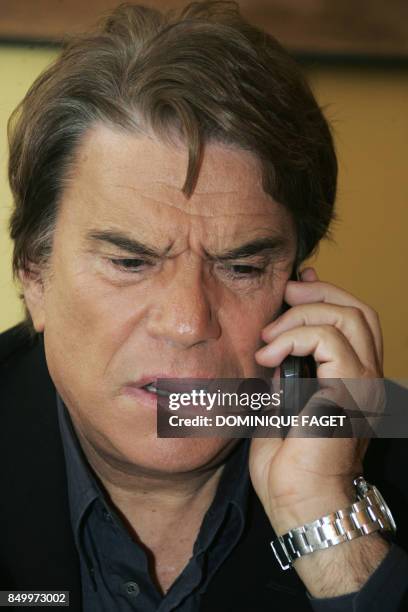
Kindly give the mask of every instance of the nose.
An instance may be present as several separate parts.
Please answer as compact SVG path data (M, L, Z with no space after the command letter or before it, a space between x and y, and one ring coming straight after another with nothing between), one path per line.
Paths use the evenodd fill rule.
M202 273L198 266L186 266L176 272L161 287L156 295L154 304L150 310L147 325L147 330L150 336L163 341L175 347L182 348L189 348L202 343L219 338L221 334L221 328L218 320L215 297L205 285Z

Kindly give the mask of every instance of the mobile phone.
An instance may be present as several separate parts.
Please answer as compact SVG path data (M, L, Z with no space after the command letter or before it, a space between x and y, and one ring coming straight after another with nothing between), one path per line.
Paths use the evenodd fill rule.
M282 393L281 408L285 414L298 414L316 391L318 386L318 381L316 377L316 364L312 355L301 357L290 355L283 360L279 367L280 371L280 380ZM290 277L291 280L300 280L298 272L296 269ZM282 307L283 312L291 308L285 301ZM285 437L289 428L286 432L282 432L283 437ZM301 379L307 379L302 382Z
M289 354L280 365L280 378L287 379L310 378L316 378L316 364L312 355L303 357L297 357ZM296 268L289 279L299 281L300 279L299 274ZM282 309L282 313L290 308L290 306L284 302Z

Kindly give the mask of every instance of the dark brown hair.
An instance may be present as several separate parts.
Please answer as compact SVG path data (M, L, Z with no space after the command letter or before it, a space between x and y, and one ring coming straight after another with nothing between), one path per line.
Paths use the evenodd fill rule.
M99 121L128 130L152 130L157 136L165 138L176 129L188 147L189 159L183 193L191 196L199 172L202 147L209 139L251 150L261 163L265 191L291 211L298 231L298 263L310 254L327 231L332 218L336 190L337 164L330 129L297 64L273 37L247 23L240 14L237 3L226 1L192 2L179 13L164 14L141 6L126 4L115 9L97 30L69 41L53 64L38 77L9 121L10 162L9 179L14 198L14 209L9 227L14 246L13 268L15 272L46 262L52 247L52 234L65 175L79 143L86 130Z

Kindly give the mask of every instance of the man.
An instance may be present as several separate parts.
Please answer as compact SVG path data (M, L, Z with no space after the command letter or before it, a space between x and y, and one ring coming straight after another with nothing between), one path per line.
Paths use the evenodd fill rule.
M270 376L288 355L314 357L318 378L354 378L370 380L382 377L382 338L376 312L345 291L320 280L313 269L304 270L300 282L288 280L325 234L333 213L336 183L336 160L329 128L297 67L273 39L245 23L232 2L192 3L178 17L131 5L118 8L98 31L69 43L55 63L33 85L10 124L10 182L16 203L11 222L15 270L21 281L27 313L27 324L2 335L2 542L0 557L2 590L69 590L71 610L208 611L325 610L405 610L408 567L402 514L407 508L407 486L396 477L395 460L405 458L403 445L381 443L363 459L368 443L358 439L307 439L296 437L235 441L223 438L158 438L156 434L156 381L160 378L245 378ZM298 557L290 572L282 572L273 555L270 540L357 501L352 479L363 473L382 487L402 529L397 544L391 542L375 521L375 531L331 547ZM293 307L281 315L283 301Z

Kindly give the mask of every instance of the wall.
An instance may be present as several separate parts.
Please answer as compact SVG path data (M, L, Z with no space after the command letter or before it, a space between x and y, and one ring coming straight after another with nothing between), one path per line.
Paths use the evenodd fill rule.
M408 289L407 285L408 245L407 236L408 220L408 75L406 71L337 69L315 69L310 74L313 86L322 105L330 104L326 113L334 125L340 164L339 190L337 203L339 219L334 229L335 244L323 242L316 261L321 277L347 289L375 308L380 315L385 339L385 373L391 377L408 378Z
M406 236L408 225L408 157L407 153L408 133L408 83L407 72L389 69L331 67L308 67L308 73L317 95L334 127L340 164L338 204L338 221L333 229L334 243L324 242L314 262L322 278L347 289L374 307L380 313L385 337L385 372L390 377L408 378L408 298L407 277L408 249ZM35 77L55 55L54 51L36 48L30 50L4 45L0 47L0 79L1 87L0 112L0 332L21 319L21 307L10 274L11 245L6 232L11 203L6 181L7 150L6 145L6 123L8 116Z
M12 46L0 45L0 181L0 331L6 329L20 320L22 316L22 309L17 290L11 279L11 242L8 237L7 226L10 213L12 200L7 181L7 139L6 126L8 118L14 108L21 99L34 79L46 66L53 58L55 52L41 48L29 49Z

